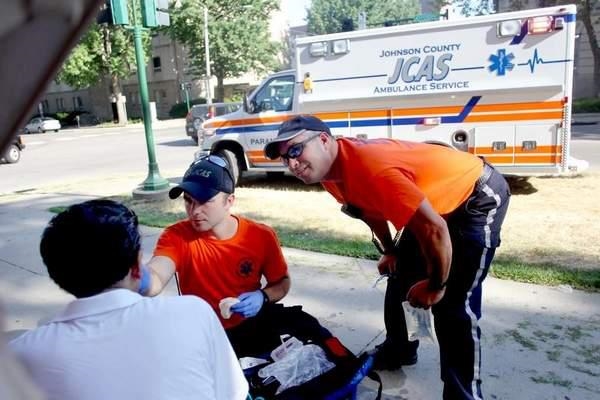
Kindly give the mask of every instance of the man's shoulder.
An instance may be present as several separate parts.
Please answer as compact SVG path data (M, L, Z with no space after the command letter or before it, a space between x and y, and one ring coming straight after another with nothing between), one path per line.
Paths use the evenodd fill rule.
M161 296L147 299L157 301L148 313L149 319L155 321L159 321L163 325L177 326L181 328L189 328L200 329L200 327L207 327L213 325L221 325L216 317L215 312L207 302L201 298L193 295L183 295L179 296Z
M254 234L257 232L261 232L265 234L274 235L276 234L273 228L263 223L249 219L243 217L237 216L241 224L244 225L249 234Z
M161 296L149 298L144 299L153 303L153 305L160 308L170 308L181 311L182 307L188 308L212 310L208 303L201 298L193 295L170 296Z
M182 220L170 225L165 228L161 235L163 238L167 237L172 238L177 237L188 238L195 234L195 231L188 220Z
M8 347L17 354L36 352L38 348L42 348L54 337L54 333L49 329L49 325L46 324L30 330L28 330L9 340Z

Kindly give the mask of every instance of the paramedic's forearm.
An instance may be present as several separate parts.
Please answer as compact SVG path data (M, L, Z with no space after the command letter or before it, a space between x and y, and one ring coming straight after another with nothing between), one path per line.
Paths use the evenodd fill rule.
M282 299L289 291L291 283L289 276L287 276L282 279L274 284L268 285L263 289L268 298L269 302L274 303Z
M447 225L444 219L433 210L428 200L424 200L419 207L409 222L407 226L416 237L420 245L422 252L427 264L428 275L431 281L440 284L445 284L449 276L452 257L452 245Z
M162 291L169 281L175 272L175 264L170 258L162 256L154 256L145 266L151 271L151 278L148 290L145 293L141 293L145 296L155 296L162 292Z

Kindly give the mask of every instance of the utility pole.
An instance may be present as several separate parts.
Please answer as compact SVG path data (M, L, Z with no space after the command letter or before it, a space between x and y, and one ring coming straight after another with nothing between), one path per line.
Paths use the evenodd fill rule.
M210 59L209 50L209 45L208 22L208 9L206 5L204 5L204 35L205 49L206 71L206 82L207 102L206 100L207 105L212 105L211 82Z
M185 98L187 110L188 113L190 110L190 106L189 89L191 85L189 82L185 82L180 84L181 89L184 93L185 94Z

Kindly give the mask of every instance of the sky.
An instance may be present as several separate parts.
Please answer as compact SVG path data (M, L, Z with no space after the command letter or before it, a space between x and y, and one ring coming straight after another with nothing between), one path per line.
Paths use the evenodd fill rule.
M306 24L306 21L304 19L306 15L305 9L310 6L312 0L281 0L281 11L285 16L289 23L289 26L297 26Z

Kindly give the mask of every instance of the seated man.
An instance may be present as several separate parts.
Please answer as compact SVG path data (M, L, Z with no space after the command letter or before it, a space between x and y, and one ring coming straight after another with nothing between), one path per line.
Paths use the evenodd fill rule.
M248 386L221 325L206 302L194 296L145 298L136 293L144 285L140 265L140 237L136 215L124 206L109 200L93 200L70 207L53 218L43 233L40 247L41 255L50 276L61 288L77 297L53 320L13 340L9 345L29 370L35 382L51 400L136 399L246 399Z
M169 195L173 200L183 194L187 218L167 228L160 237L152 259L147 264L151 273L151 281L149 289L145 294L152 296L160 293L177 270L182 294L194 294L206 300L220 317L238 358L247 355L258 355L271 350L281 343L279 335L285 333L302 338L302 332L305 328L309 337L315 328L327 338L331 335L324 329L320 330L318 322L307 314L300 311L305 318L290 317L290 310L275 303L282 299L290 290L290 280L287 267L276 234L270 227L230 213L235 198L233 177L225 160L215 156L208 156L193 163L186 172L180 185L171 189ZM231 307L232 316L226 320L221 314L218 303L228 297L239 298L239 302ZM306 321L301 326L293 327L298 320ZM261 288L261 280L264 276L267 284Z

